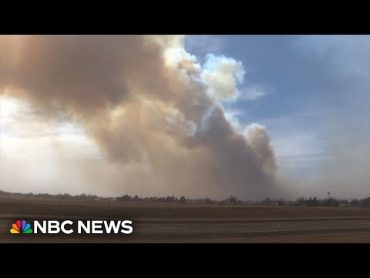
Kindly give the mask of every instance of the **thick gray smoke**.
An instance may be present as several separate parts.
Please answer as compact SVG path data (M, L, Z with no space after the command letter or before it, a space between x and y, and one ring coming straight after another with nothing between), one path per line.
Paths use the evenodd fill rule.
M112 192L125 193L126 188L136 187L138 192L144 195L180 194L218 198L233 194L249 199L263 198L275 191L275 158L265 129L258 125L250 125L244 133L234 129L225 117L220 100L237 96L237 85L242 79L244 72L241 64L230 58L213 56L213 67L203 68L194 57L183 48L183 37L177 36L1 36L0 41L0 93L28 100L44 119L66 117L81 125L87 135L95 141L108 160L116 169L112 175L100 177L97 171L82 171L89 179L98 180L108 193L111 189L108 181L114 179L115 188Z

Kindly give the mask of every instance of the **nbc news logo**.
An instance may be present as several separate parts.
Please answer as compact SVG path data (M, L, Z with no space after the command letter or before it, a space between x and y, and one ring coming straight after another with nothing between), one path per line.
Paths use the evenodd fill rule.
M77 230L77 234L131 234L133 231L132 220L116 220L118 221L110 220L89 220L85 221L79 220L76 222L69 220L60 221L56 220L46 220L40 221L34 220L32 225L25 220L16 220L15 223L11 224L10 231L11 234L72 234Z
M33 232L31 225L24 220L16 220L11 226L10 233L13 234L17 234L21 233L26 234L32 234Z

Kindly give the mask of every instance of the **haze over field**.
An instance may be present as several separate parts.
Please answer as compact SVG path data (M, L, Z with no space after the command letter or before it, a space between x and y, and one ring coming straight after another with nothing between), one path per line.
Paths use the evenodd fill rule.
M291 198L303 195L325 196L329 190L337 197L359 197L370 193L369 177L370 105L368 73L370 69L370 37L336 36L120 36L0 36L1 151L0 168L0 190L34 192L111 195L134 194L149 196L173 195L177 196L223 198L231 194L250 200L277 197Z

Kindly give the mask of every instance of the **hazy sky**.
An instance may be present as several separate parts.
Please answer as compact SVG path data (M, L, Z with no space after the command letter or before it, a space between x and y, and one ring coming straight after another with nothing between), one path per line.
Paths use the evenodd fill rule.
M142 40L114 38L49 37L45 39L2 37L0 43L1 138L0 189L12 191L87 193L106 195L134 194L147 195L179 195L220 198L233 194L245 199L272 197L325 196L329 190L335 197L359 197L370 194L370 176L368 172L370 157L370 36L210 36L206 35ZM154 44L153 49L147 49L148 42Z

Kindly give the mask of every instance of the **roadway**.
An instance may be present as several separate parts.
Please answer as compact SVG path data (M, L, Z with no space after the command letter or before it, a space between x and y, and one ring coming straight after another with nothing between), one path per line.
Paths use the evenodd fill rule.
M370 218L366 217L318 217L267 219L269 218L257 219L195 219L184 218L166 219L149 218L145 219L134 219L134 233L130 235L19 235L9 235L10 224L20 216L8 214L0 215L0 242L91 242L158 243L162 242L187 243L199 243L204 242L227 243L260 242L264 243L295 242L370 242ZM63 219L87 219L86 217L70 216L63 216ZM48 214L47 219L59 219L58 216L52 217ZM27 220L27 215L23 216Z

